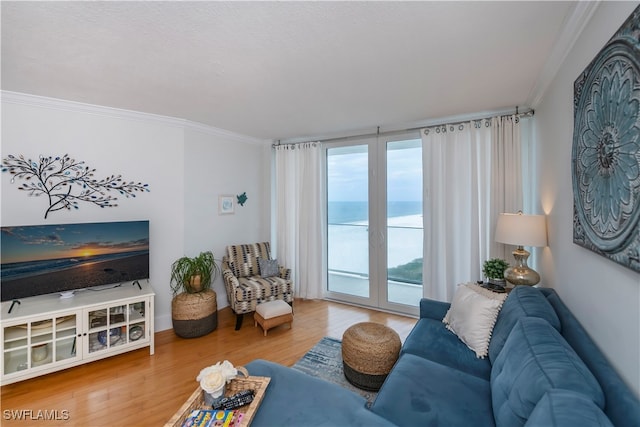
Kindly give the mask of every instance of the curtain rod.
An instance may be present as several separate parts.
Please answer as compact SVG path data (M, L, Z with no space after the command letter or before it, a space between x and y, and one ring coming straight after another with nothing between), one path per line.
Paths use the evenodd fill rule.
M312 142L320 142L324 143L328 142L345 141L352 139L357 139L380 136L385 136L414 131L418 131L422 129L441 126L451 126L468 123L468 122L486 120L496 117L502 117L514 115L518 118L527 118L533 116L535 112L533 109L520 113L517 106L513 114L503 114L485 117L475 118L453 122L446 122L430 124L408 128L386 131L380 131L380 127L377 128L377 132L362 134L351 135L339 137L311 139L303 141L299 141L286 143L281 143L280 140L272 144L272 148L282 145L294 145Z

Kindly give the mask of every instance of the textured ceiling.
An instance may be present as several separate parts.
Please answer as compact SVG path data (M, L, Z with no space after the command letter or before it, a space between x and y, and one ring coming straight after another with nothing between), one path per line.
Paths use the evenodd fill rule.
M540 77L575 3L563 2L18 2L1 1L1 89L182 118L265 140L330 134L508 108L530 104L540 86Z

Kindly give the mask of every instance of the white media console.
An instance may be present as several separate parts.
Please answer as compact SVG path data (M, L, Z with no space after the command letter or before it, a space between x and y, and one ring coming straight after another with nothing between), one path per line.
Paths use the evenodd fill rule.
M2 302L0 315L1 373L0 377L2 385L8 384L148 346L151 356L154 352L154 292L147 279L96 290L89 289L78 291L70 298L61 298L57 293L20 299L20 304L9 301Z

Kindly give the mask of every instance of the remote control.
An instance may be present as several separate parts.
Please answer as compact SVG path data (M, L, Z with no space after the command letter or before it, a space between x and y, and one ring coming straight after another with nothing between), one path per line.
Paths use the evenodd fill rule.
M216 400L212 403L212 409L217 410L229 410L237 408L245 405L253 401L254 397L254 390L244 390L233 395L228 397L224 397Z

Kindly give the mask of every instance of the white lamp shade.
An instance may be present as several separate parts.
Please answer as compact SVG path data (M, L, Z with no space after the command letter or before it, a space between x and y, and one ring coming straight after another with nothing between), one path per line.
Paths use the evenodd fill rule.
M503 243L521 246L528 246L541 247L547 245L546 215L527 215L520 213L515 214L507 213L501 213L498 218L495 235L495 241Z

